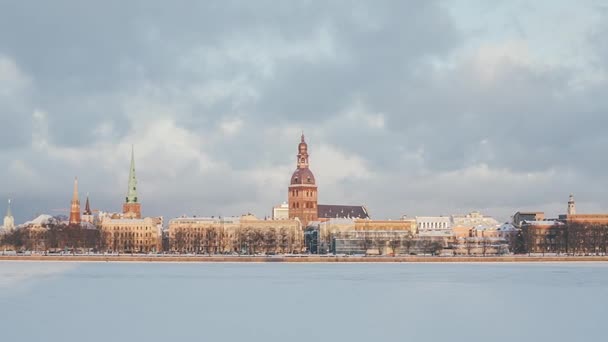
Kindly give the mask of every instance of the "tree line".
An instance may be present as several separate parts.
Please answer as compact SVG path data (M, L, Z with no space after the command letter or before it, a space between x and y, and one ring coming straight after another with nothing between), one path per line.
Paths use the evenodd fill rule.
M68 225L55 224L42 228L27 228L15 229L0 236L0 246L10 246L17 250L42 251L100 251L106 249L100 230L85 228L79 225Z
M176 230L168 242L171 251L181 253L206 254L224 254L228 253L249 254L256 254L261 253L266 254L293 253L301 251L301 246L297 246L296 240L291 230L286 228L280 228L258 229L246 227L232 232L227 232L220 228L210 227L199 230L192 230L182 229Z
M163 239L163 250L179 253L210 254L236 253L241 254L274 254L301 253L303 247L315 253L335 252L335 239L353 238L348 234L338 233L331 236L330 241L319 241L317 235L307 237L305 242L297 239L292 230L282 228L258 229L245 227L231 232L213 228L197 231L179 230L170 238ZM502 243L508 247L508 251L516 254L545 253L571 255L608 255L608 225L573 223L565 223L548 227L526 226ZM18 250L41 251L66 251L83 252L126 251L127 242L117 239L108 239L101 230L77 225L52 224L44 228L22 228L0 235L0 247ZM418 253L438 255L444 248L458 250L464 255L493 253L497 251L496 242L482 238L458 240L449 238L443 240L419 238L409 234L383 236L358 232L356 248L359 252L370 249L385 250L387 246L394 254L409 254Z

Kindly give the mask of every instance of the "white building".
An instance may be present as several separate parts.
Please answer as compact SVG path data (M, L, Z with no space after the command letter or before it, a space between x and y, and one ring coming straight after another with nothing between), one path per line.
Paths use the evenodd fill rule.
M289 207L288 203L284 202L282 204L277 206L273 207L272 215L272 219L275 220L284 220L289 219Z
M448 236L452 235L452 221L450 217L446 216L417 216L415 217L418 234L422 236Z

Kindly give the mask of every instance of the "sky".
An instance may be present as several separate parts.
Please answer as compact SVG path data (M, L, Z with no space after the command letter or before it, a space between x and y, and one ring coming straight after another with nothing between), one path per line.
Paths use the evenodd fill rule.
M297 145L303 130L309 144L310 166L317 180L320 204L366 205L373 219L396 219L402 216L446 215L479 211L505 221L518 210L540 210L552 217L565 212L569 193L576 195L578 213L608 212L608 153L608 38L608 5L603 1L479 1L213 1L29 1L0 1L0 198L12 198L17 224L41 214L68 214L74 176L79 176L81 203L88 192L93 209L119 212L126 195L131 146L135 148L139 197L144 215L174 217L182 215L223 216L252 213L261 218L270 215L272 207L286 200L289 178L296 166Z

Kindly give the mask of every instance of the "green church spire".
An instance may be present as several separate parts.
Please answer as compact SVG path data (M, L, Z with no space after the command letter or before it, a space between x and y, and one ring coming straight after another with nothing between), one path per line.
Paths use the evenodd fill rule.
M12 217L11 204L11 199L8 199L8 206L7 210L6 217Z
M138 203L137 190L137 183L135 171L134 153L134 149L132 145L132 152L130 170L129 174L128 191L126 199L126 203Z

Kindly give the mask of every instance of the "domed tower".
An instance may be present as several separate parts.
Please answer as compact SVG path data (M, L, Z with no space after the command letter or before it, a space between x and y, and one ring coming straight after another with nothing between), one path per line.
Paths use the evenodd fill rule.
M317 198L317 187L314 176L309 167L309 157L307 144L305 140L304 134L302 134L300 143L298 146L297 167L292 175L288 191L289 219L299 218L304 227L311 221L318 220Z

